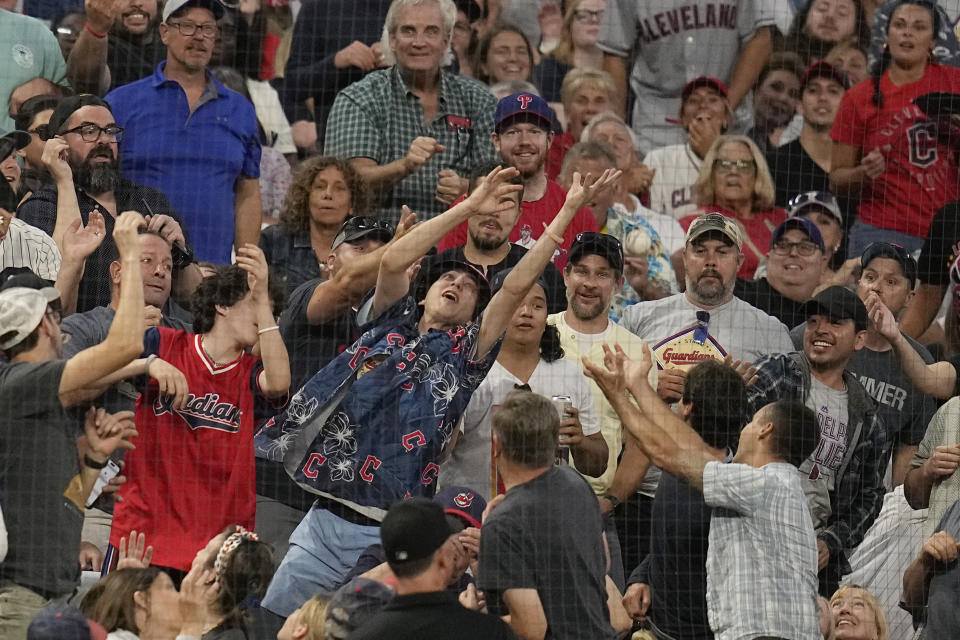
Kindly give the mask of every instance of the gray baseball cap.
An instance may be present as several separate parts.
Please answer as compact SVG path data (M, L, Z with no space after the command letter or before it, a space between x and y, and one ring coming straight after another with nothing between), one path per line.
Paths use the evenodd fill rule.
M14 287L0 291L0 349L7 349L17 345L29 336L40 324L50 302L49 295L42 290L23 287Z

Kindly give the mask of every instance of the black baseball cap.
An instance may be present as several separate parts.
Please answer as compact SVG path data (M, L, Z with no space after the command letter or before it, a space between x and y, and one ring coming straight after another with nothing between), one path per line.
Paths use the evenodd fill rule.
M451 529L442 506L435 501L420 497L412 497L396 503L389 509L380 526L381 543L389 564L400 564L427 558L440 548L455 531Z
M27 146L31 142L30 134L25 131L14 130L0 135L0 159L5 159L12 153Z
M836 82L846 90L850 88L850 82L845 72L826 61L819 61L811 64L806 71L802 80L801 89L802 91L812 79L823 77L828 78Z
M817 314L826 316L834 321L850 319L854 321L856 331L862 331L867 329L868 323L867 311L863 303L855 293L842 286L831 286L822 291L806 304L806 313L808 317Z
M48 138L61 134L61 130L74 112L85 106L100 106L112 111L108 103L98 96L91 94L79 94L61 99L56 106L47 126L47 130Z
M900 264L903 274L910 282L910 288L913 289L916 284L918 273L918 263L906 249L899 245L883 242L873 242L866 248L861 256L861 264L862 268L866 268L875 258L887 258L895 260Z
M577 235L569 251L568 264L575 264L586 255L597 255L607 260L611 268L621 274L623 273L624 263L622 244L617 238L611 235L597 232L582 232Z
M331 252L345 242L354 242L370 236L385 243L390 241L394 234L394 228L387 222L374 218L363 216L353 216L346 219L340 228L331 246Z
M949 92L933 92L924 94L913 99L913 103L931 119L955 115L960 115L960 94Z
M414 295L418 302L423 300L432 284L444 274L450 271L459 271L470 275L477 285L477 301L474 316L487 307L492 294L490 284L484 274L475 266L465 261L454 258L442 258L436 259L431 259L428 264L426 258L416 283L413 288Z

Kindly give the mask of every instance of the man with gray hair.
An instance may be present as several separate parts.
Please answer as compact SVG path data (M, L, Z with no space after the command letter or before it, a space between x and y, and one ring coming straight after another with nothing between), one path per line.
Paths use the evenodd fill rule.
M453 0L394 0L387 13L382 48L384 59L391 67L373 72L339 92L329 116L324 150L327 155L346 156L377 196L382 209L393 222L399 221L402 204L407 204L424 219L435 217L466 191L469 169L497 159L488 132L493 130L493 113L497 103L486 87L474 80L445 71L441 67L447 55L456 15Z

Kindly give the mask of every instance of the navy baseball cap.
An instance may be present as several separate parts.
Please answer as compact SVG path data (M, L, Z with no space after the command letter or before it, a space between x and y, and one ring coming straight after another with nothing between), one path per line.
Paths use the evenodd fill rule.
M900 264L903 275L909 280L911 289L915 287L918 276L918 266L917 262L909 252L904 248L895 244L883 242L873 242L866 248L861 256L861 264L862 268L866 268L875 258L886 258L894 260Z
M786 220L776 227L771 236L771 241L770 245L771 249L783 236L788 230L795 229L804 232L813 243L817 245L821 252L825 252L825 246L820 232L817 226L811 221L805 218L797 217L793 217Z
M459 520L462 529L469 526L481 528L483 511L486 507L486 500L477 492L469 487L461 486L445 486L435 496L433 501L440 505L444 513Z
M465 261L454 258L442 258L432 259L427 263L426 258L413 288L414 296L418 302L423 301L431 285L444 274L450 271L460 271L469 274L477 285L477 302L474 317L485 308L491 297L491 287L485 275L475 266Z
M98 624L91 625L80 610L64 603L53 603L37 613L31 622L27 630L27 640L102 640L106 638L107 634L104 628Z
M500 132L504 127L505 120L518 119L522 117L527 121L538 123L542 121L545 129L550 132L553 122L553 112L544 99L532 93L522 92L509 95L500 100L497 105L494 117L495 132Z
M826 316L832 320L843 320L850 319L854 321L856 331L866 330L868 325L868 315L864 304L857 295L845 287L839 286L831 286L822 291L806 304L806 315L811 316L817 314Z
M597 255L607 260L611 268L621 274L623 273L624 263L622 244L617 238L611 235L597 232L581 232L576 237L570 248L567 262L571 265L576 264L584 255Z

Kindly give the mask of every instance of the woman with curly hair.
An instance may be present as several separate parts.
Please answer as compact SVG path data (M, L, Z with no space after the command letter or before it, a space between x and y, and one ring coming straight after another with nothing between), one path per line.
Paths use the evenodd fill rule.
M346 160L336 157L323 156L311 158L300 165L295 173L279 217L279 224L266 228L261 235L260 245L271 268L289 295L300 284L322 275L322 267L328 259L335 236L348 216L367 212L370 205L369 195L361 178Z
M592 461L606 462L607 454L592 457L584 450L596 447L606 450L589 385L578 365L564 359L558 329L547 322L546 283L542 275L532 287L508 323L499 355L489 372L472 397L464 415L462 432L449 460L441 466L440 478L444 486L459 485L472 487L488 500L503 491L491 461L491 422L493 413L509 392L519 387L549 396L559 394L571 398L571 408L561 421L560 439L570 446L571 464L577 464L580 471L589 475L600 475L605 467L596 468ZM511 268L497 273L490 286L497 292Z

